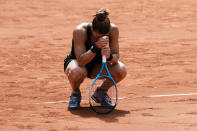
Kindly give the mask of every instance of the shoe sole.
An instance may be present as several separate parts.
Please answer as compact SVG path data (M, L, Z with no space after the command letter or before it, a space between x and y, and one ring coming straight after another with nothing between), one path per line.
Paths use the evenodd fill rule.
M81 107L68 107L68 110L76 110L80 108Z

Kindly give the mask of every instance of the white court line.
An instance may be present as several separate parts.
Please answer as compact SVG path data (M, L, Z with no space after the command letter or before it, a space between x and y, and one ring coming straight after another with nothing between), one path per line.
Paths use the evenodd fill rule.
M68 103L70 101L62 100L60 101L52 101L48 102L34 103L35 104L53 104L64 103ZM120 100L126 99L126 97L119 97L121 98L117 98ZM89 101L87 100L81 100L84 101Z
M163 97L176 96L184 96L193 95L197 95L197 93L186 93L182 94L173 94L159 95L155 95L145 96L143 97L150 98L159 97Z
M172 94L160 95L156 95L144 96L140 98L150 98L163 97L178 96L186 96L197 95L197 93L185 93L183 94ZM70 101L62 100L60 101L52 101L48 102L34 103L37 104L54 104L63 103L67 103ZM119 97L118 100L121 100L128 99L130 98L124 97ZM81 100L84 101L89 101L87 100ZM139 98L141 97L136 97Z
M68 103L70 101L65 101L61 100L63 101L54 101L48 102L36 103L34 104L53 104L64 103Z

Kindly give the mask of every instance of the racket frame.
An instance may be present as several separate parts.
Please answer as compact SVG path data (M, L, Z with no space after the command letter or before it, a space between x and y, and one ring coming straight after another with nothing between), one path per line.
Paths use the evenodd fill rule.
M99 72L96 77L92 83L90 88L89 91L89 102L90 106L96 113L101 114L107 114L113 111L116 106L118 103L118 89L116 83L111 75L107 66L106 60L106 56L102 56L102 66ZM103 113L102 112L98 112L92 107L91 100L92 99L91 96L91 91L93 87L93 86L97 79L102 78L102 77L106 77L112 80L113 83L115 87L116 93L116 97L115 104L111 110L107 112ZM101 75L102 72L105 67L107 74L108 75Z

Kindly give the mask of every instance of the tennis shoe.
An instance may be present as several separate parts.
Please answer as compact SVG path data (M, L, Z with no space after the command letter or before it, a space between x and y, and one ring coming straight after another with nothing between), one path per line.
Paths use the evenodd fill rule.
M102 107L103 106L114 106L114 104L112 104L111 99L106 92L99 91L98 88L91 97L96 103L100 103Z
M69 106L68 104L68 109L72 109L70 110L74 109L78 109L80 107L81 97L81 93L72 93L70 97Z

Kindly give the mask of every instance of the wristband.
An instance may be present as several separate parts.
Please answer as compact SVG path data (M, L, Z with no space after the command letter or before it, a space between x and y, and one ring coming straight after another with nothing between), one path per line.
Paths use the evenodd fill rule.
M96 47L94 44L90 49L93 53L100 54L101 54L101 49Z
M111 54L110 52L110 56L107 60L107 61L111 61L113 58L112 52Z

